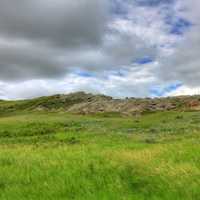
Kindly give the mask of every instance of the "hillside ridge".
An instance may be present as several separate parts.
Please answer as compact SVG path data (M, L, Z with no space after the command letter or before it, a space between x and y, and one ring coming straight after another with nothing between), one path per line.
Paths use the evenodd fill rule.
M148 112L178 110L182 111L193 110L200 110L200 95L190 96L165 97L159 98L133 98L115 99L109 96L104 95L100 94L94 94L82 92L74 92L76 93L64 94L59 94L51 96L47 96L26 100L8 101L4 100L0 100L0 115L7 112L26 111L61 111L78 114L85 114L108 113L118 113L124 115L135 115L144 113Z

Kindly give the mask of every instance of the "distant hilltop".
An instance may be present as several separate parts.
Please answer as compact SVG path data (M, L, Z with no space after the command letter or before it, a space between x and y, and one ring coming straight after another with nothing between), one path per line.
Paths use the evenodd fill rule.
M51 112L60 111L72 113L77 114L87 114L110 113L130 116L135 115L159 111L163 111L178 110L183 111L200 110L200 95L190 96L180 96L176 97L156 98L153 99L149 98L136 98L114 99L110 96L100 95L96 95L88 93L82 92L77 92L64 95L56 95L44 97L37 98L28 100L8 101L0 100L0 114L4 114L12 112L29 111L47 111Z

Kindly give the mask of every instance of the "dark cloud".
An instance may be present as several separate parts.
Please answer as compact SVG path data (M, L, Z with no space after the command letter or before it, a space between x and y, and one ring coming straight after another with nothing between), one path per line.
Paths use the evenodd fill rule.
M81 56L76 54L82 52L88 48L97 48L102 42L107 23L108 15L107 11L108 7L107 1L103 0L59 0L55 1L51 0L22 0L18 1L6 0L1 0L0 3L0 79L5 81L14 80L22 80L42 78L51 78L65 75L70 66L68 64L76 65L76 58ZM74 52L73 56L68 52Z
M31 79L41 77L53 77L61 75L64 71L58 58L57 58L60 51L55 49L49 49L36 44L25 43L21 42L18 42L10 44L0 44L0 79L5 81L8 80L12 80Z
M59 0L55 1L51 0L22 0L18 2L14 2L11 0L0 0L0 79L4 81L17 81L33 79L50 78L56 78L64 76L71 70L75 68L82 68L87 70L98 71L110 70L125 65L130 65L132 60L145 54L152 51L150 46L133 32L121 31L121 25L113 27L112 24L116 22L108 12L110 5L110 1L102 0Z
M21 0L17 2L13 2L13 0L0 0L0 35L6 37L17 39L37 40L42 42L46 42L52 44L62 45L66 47L73 45L80 45L85 44L90 45L98 43L101 40L102 34L105 28L106 8L106 1L102 0L59 0L55 1L51 0Z

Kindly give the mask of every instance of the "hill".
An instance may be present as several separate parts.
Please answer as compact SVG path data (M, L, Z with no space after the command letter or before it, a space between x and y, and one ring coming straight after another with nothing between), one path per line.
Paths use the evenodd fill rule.
M0 200L84 200L170 200L199 200L200 194L200 123L199 96L191 96L150 99L114 99L109 96L88 94L80 92L66 95L57 95L27 100L15 101L0 101Z
M81 114L92 114L107 113L125 115L135 115L150 112L175 110L182 111L200 110L200 96L184 96L161 98L153 98L155 99L147 98L135 98L115 99L111 97L103 95L98 95L90 94L82 92L78 92L65 95L57 95L37 98L28 100L10 101L0 101L0 114L11 112L21 111L62 111L70 113Z

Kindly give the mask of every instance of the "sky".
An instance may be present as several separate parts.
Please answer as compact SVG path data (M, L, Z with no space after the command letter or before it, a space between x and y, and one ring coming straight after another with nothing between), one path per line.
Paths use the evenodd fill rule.
M0 0L0 99L23 99L56 94L80 91L105 94L116 98L133 97L156 97L200 94L200 0L194 0L70 0L22 0L18 1L8 0Z

